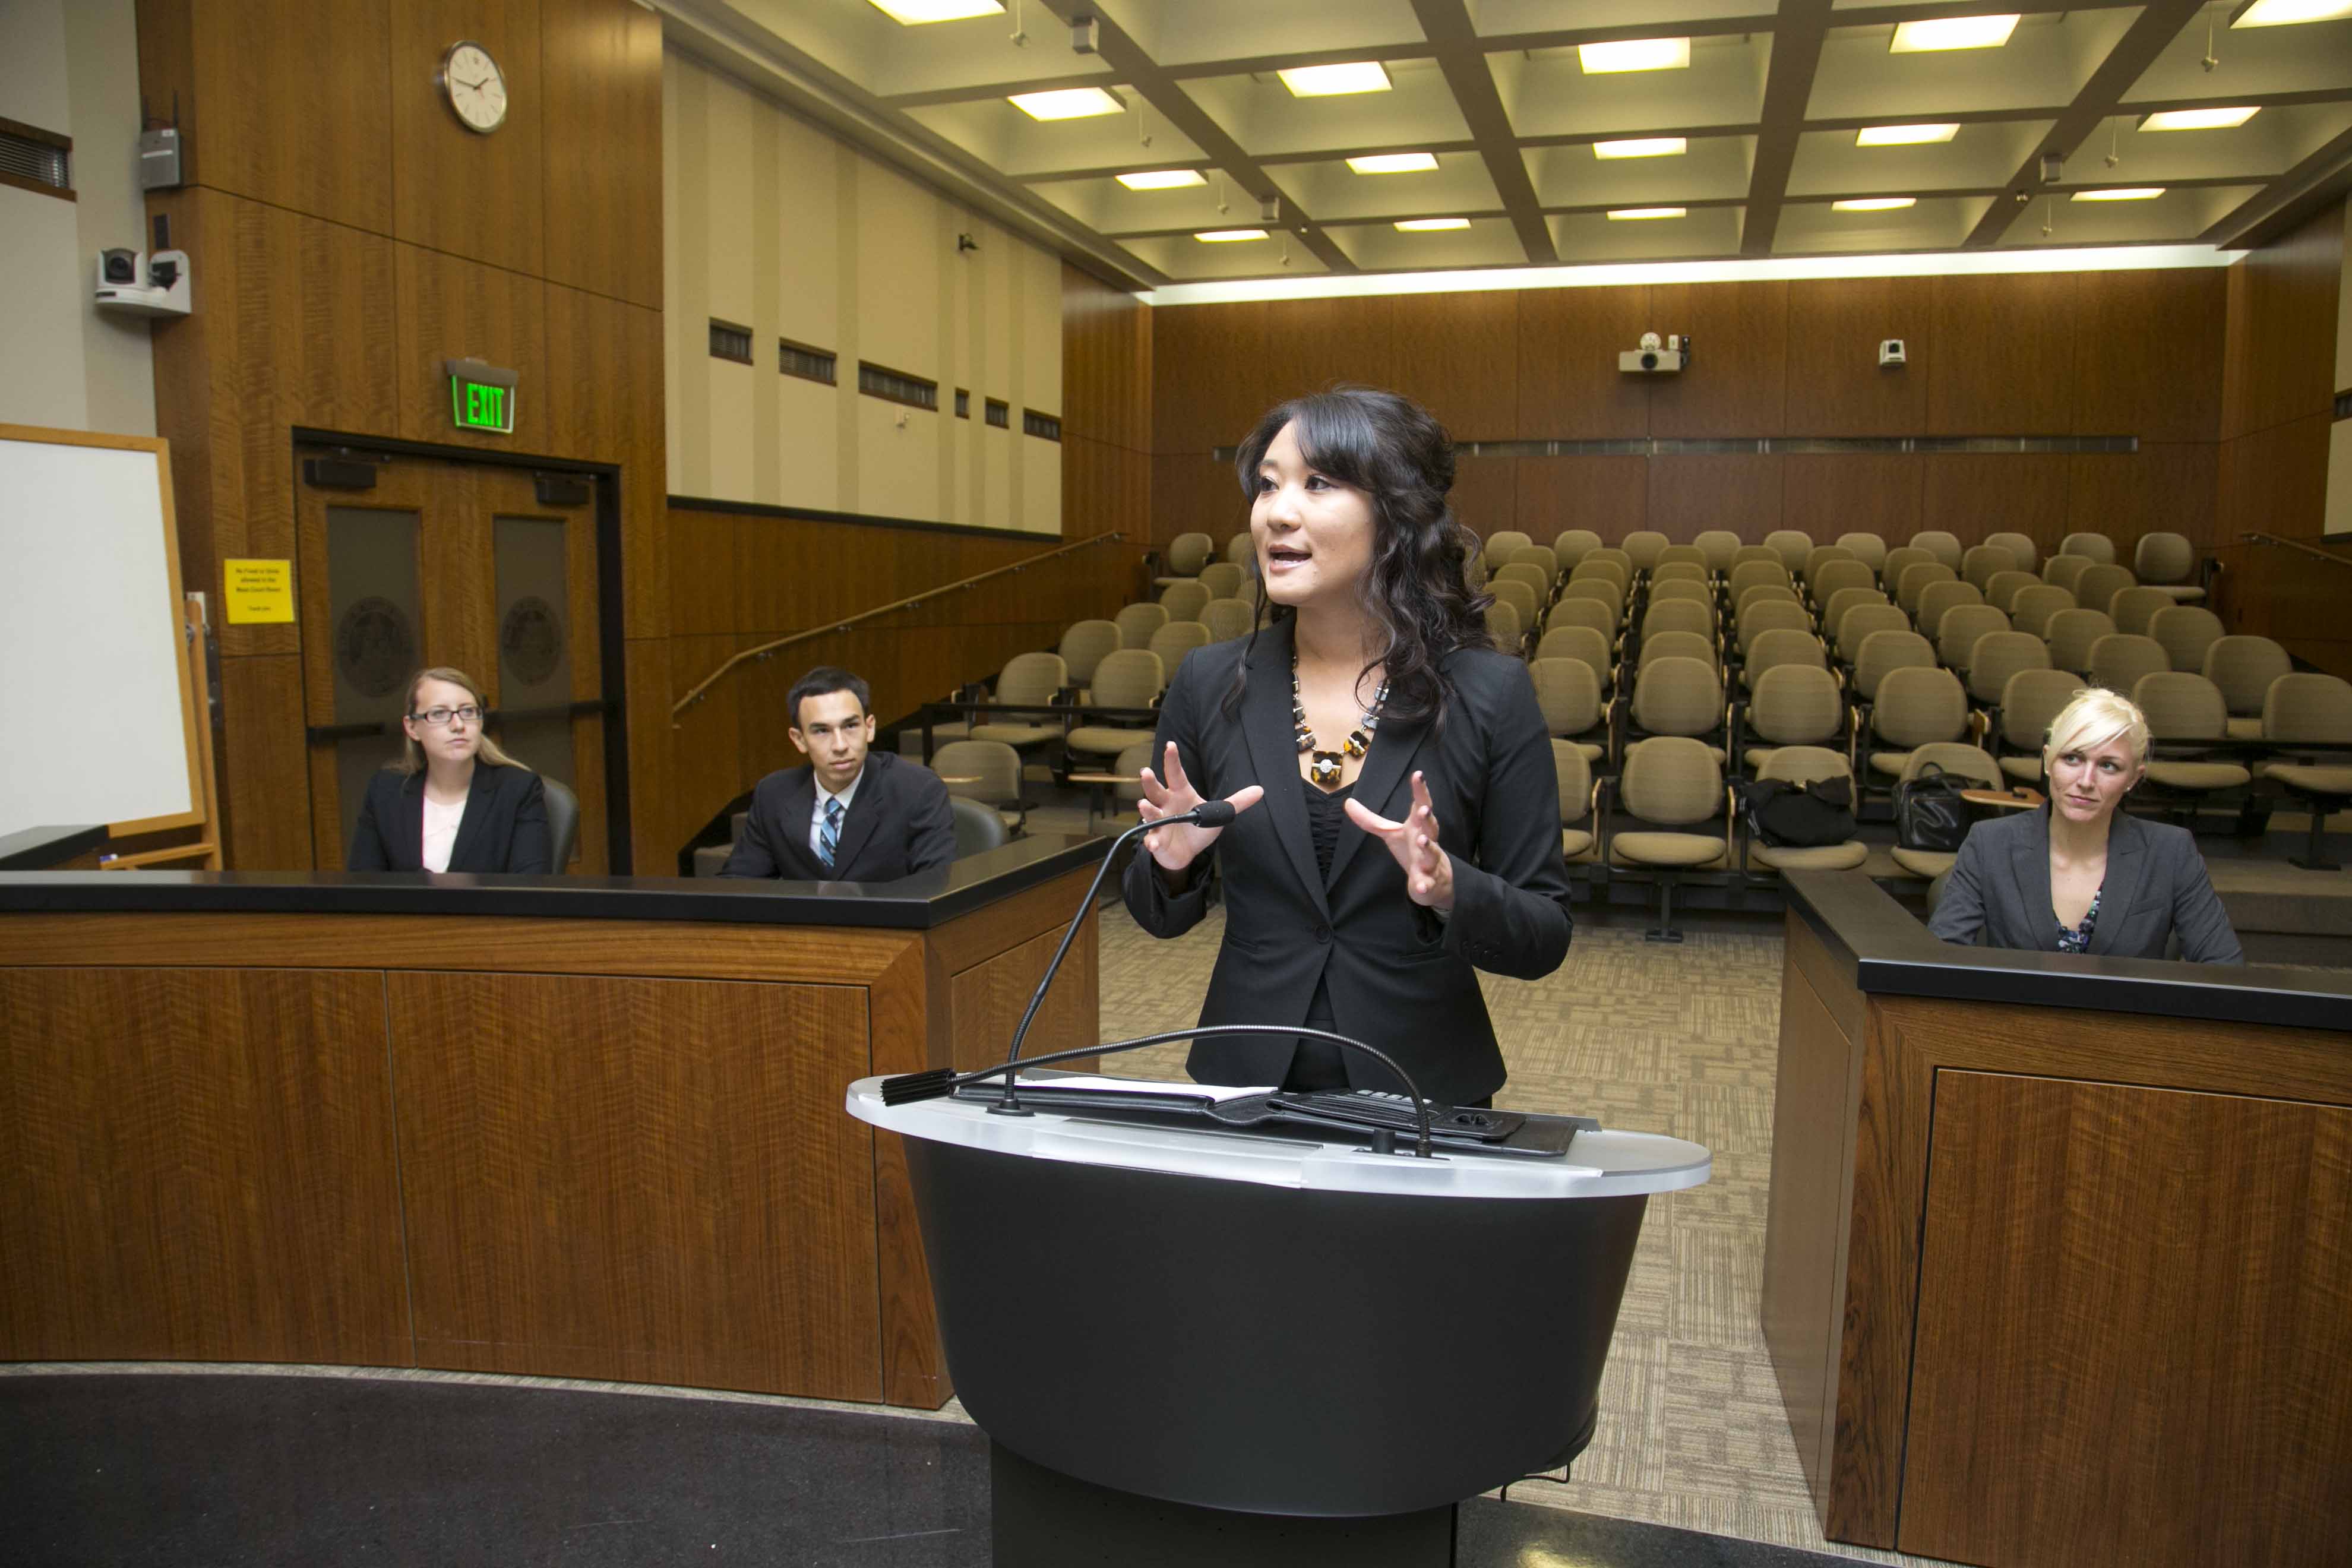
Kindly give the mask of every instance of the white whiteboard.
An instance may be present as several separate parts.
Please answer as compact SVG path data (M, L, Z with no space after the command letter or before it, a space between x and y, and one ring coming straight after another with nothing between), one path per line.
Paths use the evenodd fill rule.
M163 442L0 426L0 835L37 826L134 823L158 827L197 819L200 807L173 530Z

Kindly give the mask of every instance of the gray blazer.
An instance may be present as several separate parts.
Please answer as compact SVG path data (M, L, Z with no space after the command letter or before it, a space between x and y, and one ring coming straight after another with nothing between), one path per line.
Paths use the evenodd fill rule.
M2169 937L2178 932L2184 960L2201 963L2243 963L2243 953L2190 834L2181 827L2149 822L2117 811L2109 828L2108 861L2089 954L2165 959ZM2058 921L2053 906L2049 866L2049 805L1975 825L1964 840L1928 930L1945 942L2057 952Z

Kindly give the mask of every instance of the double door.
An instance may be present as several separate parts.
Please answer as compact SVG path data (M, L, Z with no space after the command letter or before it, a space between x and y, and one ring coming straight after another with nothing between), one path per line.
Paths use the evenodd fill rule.
M298 450L298 558L314 867L341 869L370 776L402 753L400 723L411 675L423 667L456 667L480 686L490 710L485 731L507 753L578 796L581 820L572 863L556 870L598 875L608 869L606 721L601 658L597 488L610 479L422 458Z

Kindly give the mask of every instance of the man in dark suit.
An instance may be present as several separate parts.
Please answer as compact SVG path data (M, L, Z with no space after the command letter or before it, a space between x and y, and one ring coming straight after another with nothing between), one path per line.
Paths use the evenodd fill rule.
M868 751L876 731L866 681L838 668L818 667L803 676L788 695L793 720L789 734L810 763L772 773L758 784L746 823L721 876L817 880L887 881L948 864L954 856L953 816L947 790L936 775L891 753Z

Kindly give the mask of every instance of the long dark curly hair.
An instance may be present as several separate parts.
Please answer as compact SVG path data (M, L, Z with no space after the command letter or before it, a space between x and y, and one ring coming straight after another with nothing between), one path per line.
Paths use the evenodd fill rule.
M1480 544L1476 536L1455 519L1446 500L1455 477L1454 448L1443 426L1417 402L1388 391L1343 384L1281 404L1264 415L1239 447L1234 468L1244 495L1255 500L1259 468L1271 444L1286 426L1293 426L1304 461L1316 471L1367 493L1371 502L1374 532L1371 564L1358 584L1359 603L1384 639L1375 663L1384 668L1388 696L1383 715L1405 721L1433 720L1441 726L1453 689L1441 662L1458 649L1492 647L1483 615L1492 597L1469 588L1465 567ZM1244 658L1223 704L1228 712L1237 711L1247 674ZM1294 617L1296 610L1276 605L1261 612L1259 628ZM1259 604L1270 605L1259 584ZM1251 574L1260 571L1252 552Z

